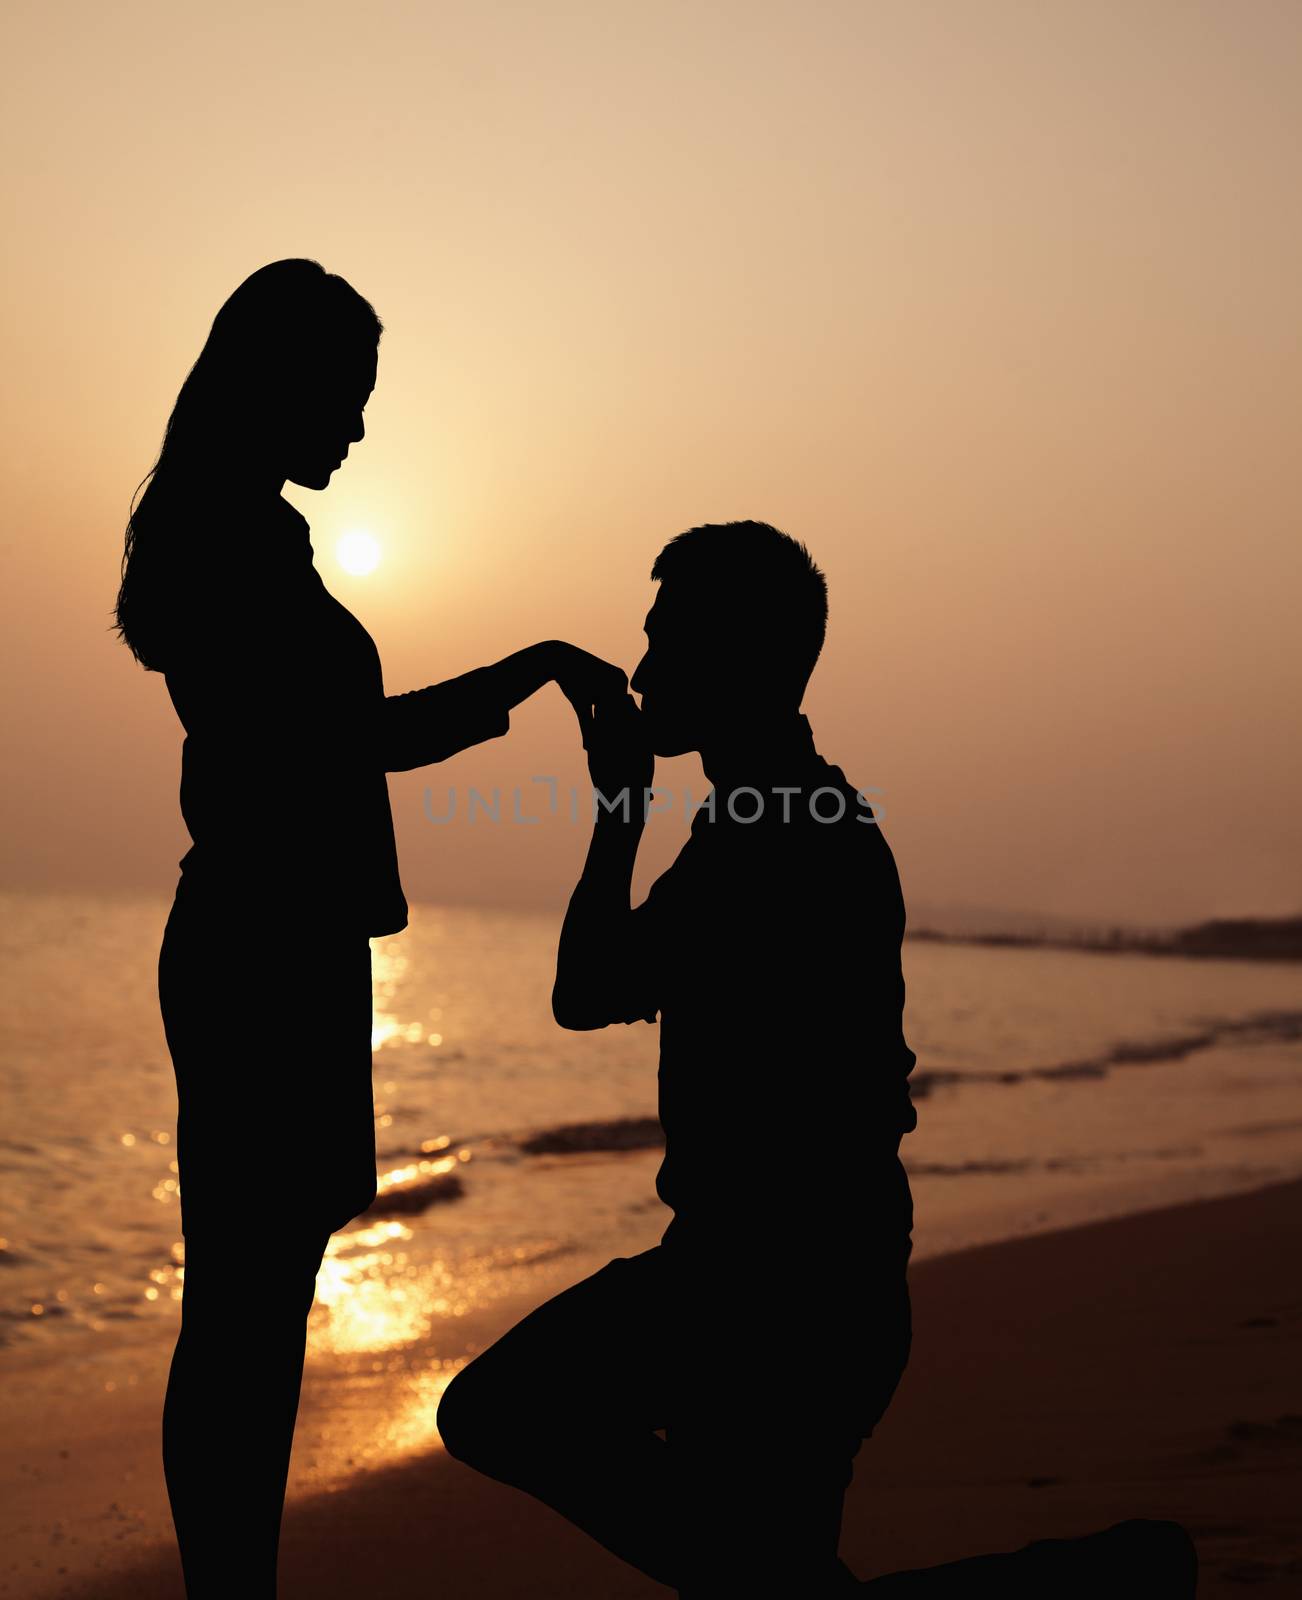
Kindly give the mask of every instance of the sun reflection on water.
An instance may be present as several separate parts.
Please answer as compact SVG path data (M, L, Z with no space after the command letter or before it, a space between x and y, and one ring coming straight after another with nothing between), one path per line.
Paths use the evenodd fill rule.
M412 1227L394 1218L331 1237L317 1277L315 1302L309 1325L309 1348L336 1354L394 1351L427 1338L437 1322L457 1318L501 1293L492 1281L492 1261L463 1262L455 1266L439 1256L414 1261L406 1248L414 1238Z
M394 1151L377 1177L377 1201L371 1213L330 1238L317 1276L315 1301L308 1323L308 1347L322 1377L336 1384L339 1402L317 1436L317 1453L306 1469L317 1483L441 1446L435 1418L443 1392L474 1350L498 1335L501 1303L531 1303L530 1283L547 1282L567 1244L551 1235L527 1243L468 1249L428 1222L426 1208L461 1192L459 1175L472 1158L472 1150L440 1134L414 1138L406 1151ZM411 962L394 940L372 942L373 1004L372 1049L378 1063L375 1109L378 1129L393 1125L401 1047L440 1047L448 1024L444 1004L418 1007L414 1018L403 1002Z
M458 1165L471 1159L471 1152L467 1149L462 1149L451 1155L432 1160L424 1158L377 1175L378 1194L382 1196L420 1178L439 1176L455 1170ZM437 1145L438 1141L426 1141L426 1143Z
M372 1050L376 1054L383 1048L405 1044L423 1044L435 1049L444 1043L444 1033L430 1030L430 1025L442 1023L444 1009L442 1005L431 1006L424 1014L424 1019L402 1020L392 1011L392 1004L409 969L409 959L392 940L372 943L372 1003L373 1007Z
M412 1239L412 1230L403 1223L392 1219L355 1232L332 1235L317 1277L315 1308L309 1325L309 1343L312 1348L340 1353L394 1349L418 1339L428 1333L433 1312L433 1300L406 1274L407 1256L402 1247Z
M376 1053L386 1046L425 1043L435 1047L442 1042L441 1035L427 1032L427 1025L421 1021L402 1022L389 1008L408 969L409 960L392 941L382 941L372 945L372 994L373 1006L372 1051Z
M436 1426L436 1413L444 1392L457 1372L466 1364L464 1358L439 1364L422 1372L413 1374L406 1386L399 1405L385 1421L381 1442L383 1457L388 1460L442 1446L442 1441Z
M309 1350L343 1386L344 1403L333 1408L308 1471L316 1485L349 1479L359 1471L442 1446L435 1418L444 1391L476 1347L500 1333L493 1304L516 1299L525 1307L544 1297L542 1286L566 1250L560 1240L541 1240L530 1246L505 1246L453 1260L442 1256L413 1258L408 1250L421 1244L405 1222L390 1220L333 1237L318 1279L317 1302L309 1322Z

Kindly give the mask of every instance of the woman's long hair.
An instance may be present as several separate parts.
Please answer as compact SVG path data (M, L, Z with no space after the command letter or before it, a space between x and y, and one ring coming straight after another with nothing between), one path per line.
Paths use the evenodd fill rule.
M278 411L319 374L340 344L353 348L377 343L383 327L373 307L344 280L312 260L293 258L270 263L252 274L230 296L215 316L208 338L182 386L168 421L158 459L136 492L126 528L120 587L115 608L116 631L147 670L165 670L168 624L176 619L176 580L202 545L209 513L221 507L223 486L239 480L239 463L256 464Z

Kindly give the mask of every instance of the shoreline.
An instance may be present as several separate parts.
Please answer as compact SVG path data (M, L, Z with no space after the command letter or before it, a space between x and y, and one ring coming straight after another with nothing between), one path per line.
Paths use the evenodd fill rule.
M1269 1594L1302 1585L1302 1513L1292 1492L1302 1463L1302 1185L1296 1180L1217 1199L1195 1200L924 1258L910 1268L916 1334L909 1367L887 1416L861 1450L847 1503L841 1554L860 1577L1100 1527L1126 1516L1174 1516L1194 1533L1204 1569L1199 1595L1242 1593L1243 1582L1265 1583ZM631 1571L528 1497L481 1479L434 1447L309 1494L290 1494L282 1553L283 1594L396 1596L432 1580L449 1596L571 1595L650 1596L669 1592ZM58 1574L59 1554L71 1557L71 1462L25 1483L28 1514L43 1505L63 1529L33 1562L5 1559L0 1592L8 1596L68 1595L71 1600L173 1600L181 1594L178 1565L166 1531L150 1533L134 1506L149 1488L139 1477L93 1514L105 1533L97 1575ZM111 1467L127 1440L108 1428L78 1452ZM588 1269L576 1258L570 1282ZM384 1379L370 1403L384 1404Z

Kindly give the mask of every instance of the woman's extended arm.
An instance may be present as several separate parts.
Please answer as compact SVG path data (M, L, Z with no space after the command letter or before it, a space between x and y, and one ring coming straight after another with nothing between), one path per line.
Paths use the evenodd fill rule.
M509 711L554 679L571 702L586 733L594 704L612 694L624 694L627 680L622 670L564 641L548 640L525 648L493 664L417 691L385 697L381 744L385 771L402 771L443 760L457 752L509 731Z

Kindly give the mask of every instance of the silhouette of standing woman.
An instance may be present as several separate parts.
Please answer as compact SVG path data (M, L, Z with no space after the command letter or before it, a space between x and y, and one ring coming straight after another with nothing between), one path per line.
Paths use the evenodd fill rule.
M164 1465L188 1595L270 1600L314 1280L330 1234L367 1209L376 1193L371 1064L371 939L406 927L385 773L431 763L508 730L511 707L555 679L583 719L606 693L624 693L624 673L559 640L533 645L495 664L408 694L385 696L377 649L363 626L328 593L315 569L307 521L280 496L286 481L322 490L364 431L362 413L374 385L381 324L368 301L313 260L282 260L254 272L226 302L176 400L158 459L129 521L116 619L122 637L145 668L162 672L184 730L180 805L191 838L159 955L160 1004L178 1090L178 1160L185 1256L182 1320L163 1412Z

